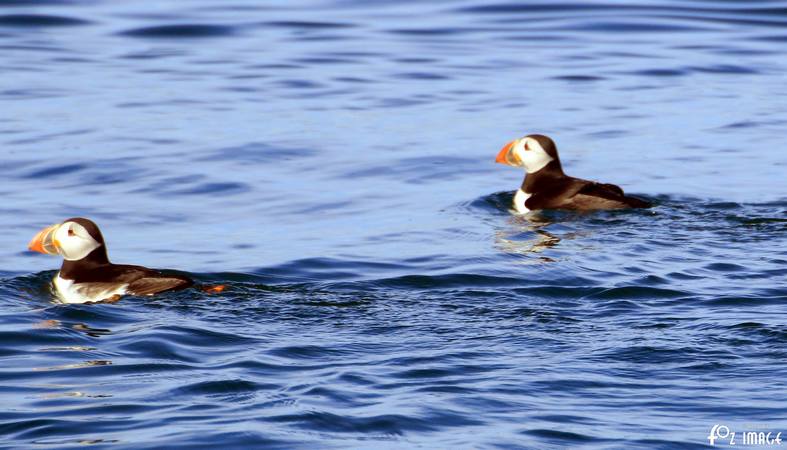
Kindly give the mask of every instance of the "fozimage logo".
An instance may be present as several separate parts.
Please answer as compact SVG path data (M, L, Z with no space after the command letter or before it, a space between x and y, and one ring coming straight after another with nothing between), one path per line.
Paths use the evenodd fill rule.
M718 440L718 444L735 445L739 444L753 446L779 446L782 444L781 437L782 432L762 431L745 431L737 433L725 425L715 424L711 428L710 432L707 438L711 446L715 446Z

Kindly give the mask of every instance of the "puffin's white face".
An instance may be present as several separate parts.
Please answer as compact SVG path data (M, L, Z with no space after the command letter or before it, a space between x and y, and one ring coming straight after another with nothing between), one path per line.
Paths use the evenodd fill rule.
M521 139L513 141L507 144L503 148L498 155L496 162L516 167L524 167L528 173L533 173L539 171L554 159L543 149L537 139L526 137Z
M520 140L514 150L517 151L525 169L529 173L533 173L540 170L553 160L553 159L542 147L536 139L526 137L526 138Z
M52 255L59 254L64 257L64 259L73 261L82 259L88 255L103 244L96 241L83 226L75 222L68 221L61 224L56 224L39 231L37 235L32 239L28 246L30 250Z
M554 159L544 149L538 141L532 138L525 138L520 141L520 154L527 173L537 172L542 169Z
M101 245L88 232L82 225L74 222L63 222L54 233L54 237L58 251L66 260L79 260L85 257Z

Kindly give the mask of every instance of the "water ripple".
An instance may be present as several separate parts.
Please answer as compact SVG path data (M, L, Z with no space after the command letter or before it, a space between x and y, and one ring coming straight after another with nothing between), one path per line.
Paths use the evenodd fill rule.
M453 448L705 448L710 427L721 422L740 432L750 423L775 432L784 429L783 383L787 210L784 194L785 52L787 5L783 0L740 2L718 0L385 2L341 0L263 5L249 0L145 3L42 0L0 0L3 70L2 156L0 264L0 436L1 447L230 448L392 447ZM226 285L221 294L192 289L149 297L126 297L116 304L70 305L59 303L50 284L60 260L28 251L25 245L40 227L79 214L100 222L113 261L180 270L203 285ZM524 174L492 162L504 142L534 131L555 137L566 173L617 185L656 204L646 211L511 213L512 197Z
M85 25L92 23L82 19L63 16L36 14L7 14L5 15L0 15L0 26L13 27L55 27Z
M238 31L233 27L223 25L209 24L181 24L179 25L166 25L135 28L121 32L120 34L126 36L146 38L181 38L185 39L196 38L227 37Z

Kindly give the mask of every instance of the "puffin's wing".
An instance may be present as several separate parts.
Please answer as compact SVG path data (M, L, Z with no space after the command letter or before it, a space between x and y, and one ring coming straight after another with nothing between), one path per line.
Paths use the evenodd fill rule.
M127 288L127 293L131 295L136 295L140 296L147 295L151 295L166 291L182 289L190 286L193 283L188 279L171 276L162 275L160 276L151 276L140 278L130 283Z
M629 197L625 196L624 192L618 185L593 182L586 182L576 193L572 198L572 202L576 204L585 206L589 209L606 209L629 208L637 208L650 207L649 203L634 197Z
M624 192L618 185L593 182L587 182L576 194L581 194L604 198L610 199L612 200L619 199L625 196Z

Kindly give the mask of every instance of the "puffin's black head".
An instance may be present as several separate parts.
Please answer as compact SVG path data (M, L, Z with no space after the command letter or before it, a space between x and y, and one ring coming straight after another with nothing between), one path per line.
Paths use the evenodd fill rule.
M532 173L537 172L553 162L553 166L560 168L560 162L556 146L553 140L545 135L536 134L532 134L510 142L505 145L497 155L496 162L516 167L524 167L528 173Z
M74 261L89 259L98 262L108 262L107 254L104 239L97 225L89 219L81 218L70 218L60 224L53 225L40 231L29 244L29 249L38 252L48 254L61 254L65 260Z

